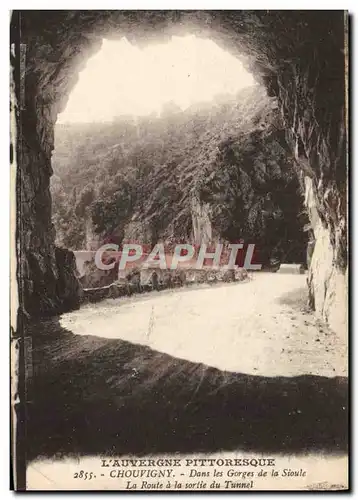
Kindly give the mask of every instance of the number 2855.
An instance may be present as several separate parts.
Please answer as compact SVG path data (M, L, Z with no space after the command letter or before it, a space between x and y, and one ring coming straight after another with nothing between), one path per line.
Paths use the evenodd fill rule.
M74 479L82 479L89 480L95 478L95 476L93 472L86 472L82 470L78 472L75 472L74 475Z

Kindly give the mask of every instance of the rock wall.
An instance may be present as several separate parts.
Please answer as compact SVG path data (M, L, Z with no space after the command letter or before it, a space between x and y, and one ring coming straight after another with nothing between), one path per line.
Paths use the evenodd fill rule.
M86 214L85 228L85 232L86 250L89 251L94 251L100 248L101 244L102 244L100 235L96 234L93 227L92 219L89 214Z
M176 33L199 33L203 37L209 37L234 54L244 58L245 63L266 86L270 94L277 96L287 129L286 139L297 165L298 175L303 175L311 204L310 217L317 217L319 222L312 223L316 241L309 277L310 293L317 311L335 328L345 319L344 303L347 291L346 271L347 265L347 183L345 90L346 40L344 12L335 11L46 11L13 11L11 33L14 55L13 64L16 87L18 140L16 145L18 169L17 179L18 207L17 229L19 266L18 275L20 307L30 314L50 313L76 302L76 296L63 298L56 284L59 278L51 219L51 202L49 190L54 125L58 112L64 108L69 94L87 57L100 48L102 36L125 37L138 44L157 42Z
M51 219L51 198L49 188L49 183L52 172L50 147L55 119L50 107L45 106L38 98L34 103L30 97L32 93L28 92L16 101L18 137L17 144L17 194L16 198L17 250L17 276L19 291L20 314L26 318L33 316L45 316L59 313L79 307L79 302L81 291L79 284L75 277L75 263L73 253L67 250L62 250L55 247L55 234Z
M73 252L66 249L55 247L55 256L58 272L58 277L56 283L56 296L60 298L60 303L59 312L61 312L73 309L79 308L81 300L83 294L83 290L77 278L76 267L76 260Z
M75 255L76 265L77 274L78 278L79 278L83 277L86 273L88 263L89 263L93 261L95 257L95 252L93 251L73 251L74 257Z
M348 286L348 280L347 269L345 270L336 264L337 259L336 250L331 240L329 228L324 226L317 209L317 202L314 192L313 183L311 177L305 177L305 183L306 189L305 204L308 210L315 241L314 250L310 261L308 282L309 288L310 302L320 317L327 321L336 332L346 332L348 298L347 294Z
M192 219L193 235L192 242L199 245L212 242L214 238L212 225L210 217L210 206L208 203L200 202L200 200L196 198L191 199L191 213Z

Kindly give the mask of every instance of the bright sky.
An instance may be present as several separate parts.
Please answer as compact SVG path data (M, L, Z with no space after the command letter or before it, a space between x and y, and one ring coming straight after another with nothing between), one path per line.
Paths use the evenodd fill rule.
M85 69L80 73L78 82L70 96L65 111L57 117L59 122L81 122L108 121L119 115L146 115L154 112L159 113L164 103L172 100L184 110L192 104L197 102L210 101L215 95L225 93L234 94L241 89L255 83L252 75L245 70L239 60L222 49L209 39L201 39L192 35L183 37L172 37L171 41L158 45L151 45L141 48L131 44L124 37L121 41L104 40L101 50L89 59Z

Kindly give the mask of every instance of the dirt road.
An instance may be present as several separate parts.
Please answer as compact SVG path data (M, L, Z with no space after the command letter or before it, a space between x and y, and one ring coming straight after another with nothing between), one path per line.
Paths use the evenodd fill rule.
M305 276L257 273L250 282L179 289L102 302L62 316L60 322L54 317L33 325L33 375L27 385L28 399L27 458L78 455L106 455L210 452L238 450L262 453L304 453L311 452L346 453L348 440L348 388L345 341L320 324L306 308Z
M78 335L94 334L99 337L127 340L132 343L148 346L155 350L186 360L228 371L267 376L294 376L309 374L331 377L347 375L347 350L344 334L340 337L318 321L312 313L307 310L307 298L306 275L255 273L248 282L161 291L130 298L107 300L98 304L85 306L81 310L62 315L61 325Z

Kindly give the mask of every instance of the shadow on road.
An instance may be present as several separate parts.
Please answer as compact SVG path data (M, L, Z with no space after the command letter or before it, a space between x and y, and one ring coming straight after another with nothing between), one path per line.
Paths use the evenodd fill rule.
M134 454L138 455L171 452L213 452L223 450L248 450L258 452L302 453L307 451L346 452L348 439L347 406L348 393L347 379L342 377L330 378L314 376L284 377L273 378L225 372L203 365L183 360L120 340L110 340L92 336L77 336L62 328L56 319L32 326L34 374L28 386L27 425L28 461L40 456L98 454L109 455Z
M280 304L289 306L297 310L308 313L312 312L308 305L308 291L307 287L300 287L291 290L283 294L277 301Z

